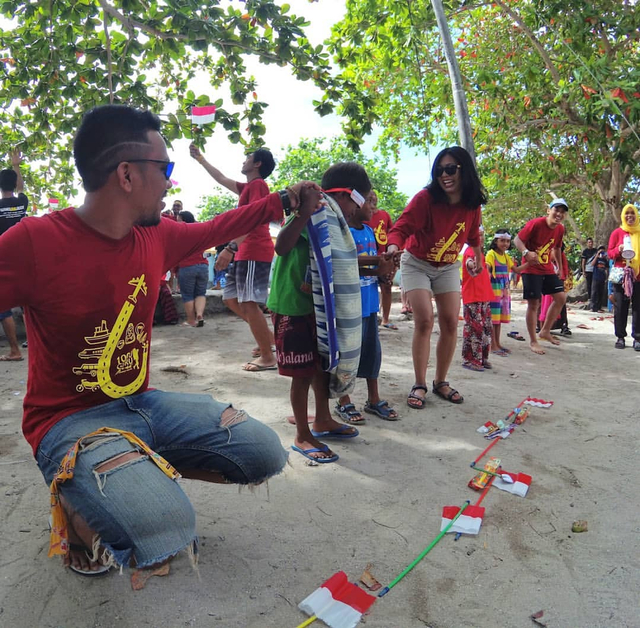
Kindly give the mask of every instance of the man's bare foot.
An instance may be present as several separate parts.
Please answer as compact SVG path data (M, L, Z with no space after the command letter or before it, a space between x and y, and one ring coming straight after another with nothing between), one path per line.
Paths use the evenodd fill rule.
M101 546L98 550L97 560L93 560L92 545L97 536L80 515L69 506L65 499L61 494L61 503L66 512L67 520L67 536L70 549L67 555L63 557L63 565L80 574L87 575L106 573L111 568L106 565L109 561L105 551Z
M22 361L23 359L22 355L18 352L19 353L15 353L11 352L10 354L6 355L0 357L0 361L10 361L8 362L17 361Z
M530 347L533 352L540 355L544 355L545 353L544 349L541 347L537 341L534 341L530 342Z
M545 341L557 346L561 344L559 340L553 336L550 332L545 332L543 331L538 334L538 338Z

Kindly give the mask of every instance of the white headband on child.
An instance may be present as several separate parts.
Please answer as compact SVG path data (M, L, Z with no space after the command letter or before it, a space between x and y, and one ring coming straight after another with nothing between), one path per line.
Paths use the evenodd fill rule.
M507 232L499 232L494 235L494 239L503 238L511 239L511 235Z

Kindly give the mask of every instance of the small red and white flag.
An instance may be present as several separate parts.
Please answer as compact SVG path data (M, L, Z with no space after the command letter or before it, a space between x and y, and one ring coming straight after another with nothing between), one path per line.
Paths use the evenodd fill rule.
M547 401L540 399L528 397L523 403L527 405L544 408L549 408L553 405L554 401Z
M299 604L298 608L309 615L315 615L331 628L355 628L364 613L369 609L376 599L354 584L349 582L345 573L341 571L332 576Z
M484 507L473 505L468 505L462 513L447 532L476 535L479 533L481 527L485 509ZM441 525L442 532L453 520L460 510L460 506L445 506L443 509Z
M50 198L49 200L48 198L49 206L49 212L52 212L58 210L59 206L59 200L54 198Z
M521 473L509 473L501 471L502 475L508 475L514 481L511 483L497 476L493 482L493 486L498 489L514 494L521 497L525 497L528 491L532 481L531 476Z
M198 125L202 125L207 124L214 121L215 117L216 107L214 104L209 106L199 107L193 106L191 110L192 118L192 123Z

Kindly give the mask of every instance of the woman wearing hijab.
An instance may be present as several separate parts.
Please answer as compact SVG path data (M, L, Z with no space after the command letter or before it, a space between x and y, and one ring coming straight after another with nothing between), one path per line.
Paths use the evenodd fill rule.
M623 277L621 283L613 282L614 310L614 320L616 340L615 347L624 350L629 304L632 311L632 330L634 337L633 349L640 352L640 221L637 208L633 205L629 204L623 208L621 215L621 226L612 232L609 240L608 251L608 256L614 263L610 280L616 275L615 268L624 269L616 274ZM628 236L627 248L630 244L635 255L629 260L628 255L622 256L625 249L625 240Z
M413 311L415 325L412 344L412 349L415 383L408 396L407 403L412 408L423 409L428 388L426 374L430 353L430 343L434 320L432 295L435 299L440 333L436 349L436 366L432 389L436 395L452 403L463 403L463 396L450 385L446 378L456 348L458 320L460 305L460 263L458 257L465 242L473 249L469 268L473 274L480 271L482 255L479 230L481 219L481 207L486 201L486 196L470 155L464 148L455 146L443 149L434 160L430 184L412 199L389 233L387 252L397 252L405 245L401 260L402 282Z

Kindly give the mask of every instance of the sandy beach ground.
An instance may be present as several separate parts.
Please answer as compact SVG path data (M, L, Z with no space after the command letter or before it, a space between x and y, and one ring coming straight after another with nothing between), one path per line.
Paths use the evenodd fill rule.
M531 475L534 481L525 499L492 489L483 502L486 511L480 535L455 541L448 535L401 583L373 606L363 623L369 628L518 628L536 625L529 616L544 610L538 624L555 628L640 627L639 388L640 352L615 350L612 320L592 320L593 313L572 308L568 317L574 334L542 356L533 355L526 342L503 338L513 353L508 359L492 355L494 369L480 374L461 369L459 347L448 379L465 397L464 405L454 405L429 394L426 410L409 410L405 397L413 381L411 358L412 321L397 321L399 331L381 330L383 360L380 393L396 407L402 419L393 424L370 416L358 439L330 443L341 458L337 464L308 466L302 456L292 452L287 472L254 491L180 480L196 508L201 542L198 572L194 572L185 553L175 558L168 577L150 579L143 591L132 592L128 571L96 579L83 578L63 569L59 559L47 559L48 492L20 430L22 402L26 388L27 363L0 363L0 496L2 527L0 562L0 627L132 627L295 628L306 618L296 605L338 569L355 581L370 562L373 574L386 585L439 533L442 508L479 497L466 485L474 473L468 465L488 443L475 430L486 421L501 419L526 396L554 401L552 409L533 408L525 424L492 450L506 469ZM275 429L288 449L295 429L287 422L289 381L273 372L245 373L241 369L253 345L247 325L230 314L217 314L201 329L162 327L154 328L151 384L160 389L210 394L244 409ZM524 305L515 297L513 322L502 330L524 333ZM352 397L361 409L367 395L363 381ZM571 531L574 520L587 520L589 531L577 534ZM187 374L163 369L185 365ZM395 303L391 314L397 319L400 307Z

